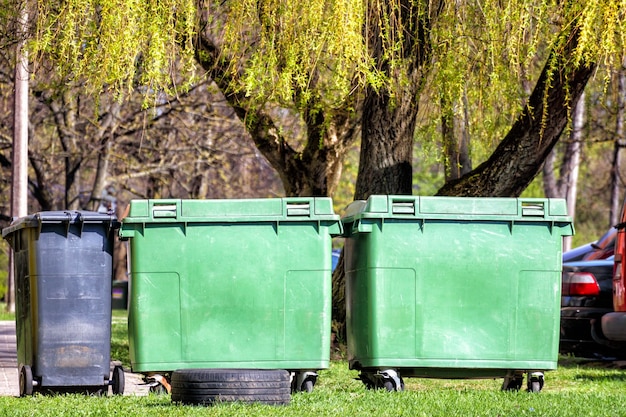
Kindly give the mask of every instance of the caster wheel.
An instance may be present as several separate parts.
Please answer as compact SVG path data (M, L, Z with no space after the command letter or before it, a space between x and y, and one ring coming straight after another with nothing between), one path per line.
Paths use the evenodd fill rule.
M538 373L529 374L528 376L527 387L527 391L533 393L539 393L542 389L544 385L544 376L542 373L536 372Z
M300 391L308 393L311 393L313 390L315 385L313 379L309 378L307 378L303 383L301 387Z
M115 366L113 371L112 380L112 391L114 395L122 395L124 391L125 385L125 375L122 366Z
M31 367L27 365L25 365L20 368L19 383L20 397L29 396L33 394L33 377Z
M523 384L523 374L517 374L510 376L506 376L504 379L503 384L501 389L504 391L519 391Z

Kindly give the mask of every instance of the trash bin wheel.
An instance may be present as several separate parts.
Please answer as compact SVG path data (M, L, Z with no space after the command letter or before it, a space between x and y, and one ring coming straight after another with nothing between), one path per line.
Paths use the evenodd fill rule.
M300 388L300 391L303 392L310 393L313 391L314 387L314 380L309 378L305 380Z
M395 385L393 381L388 379L383 381L383 385L386 390L390 392L391 392L395 391Z
M506 391L519 391L523 384L523 373L519 372L514 372L516 373L511 373L506 376L505 377L502 385L501 390Z
M398 373L390 371L386 371L384 372L375 373L367 372L360 372L359 378L363 383L367 389L385 389L390 392L397 391L403 391L405 387L404 381Z
M392 392L396 391L401 392L399 391L404 391L405 385L403 380L401 377L397 377L399 378L399 382L395 380L397 379L391 378L385 378L383 381L383 386L387 391Z
M529 374L527 380L527 391L533 393L538 393L542 390L544 383L544 375L539 372L534 372L536 373Z
M302 392L307 393L311 393L313 390L317 380L317 373L310 371L306 371L304 372L296 372L292 373L291 380L292 380L291 387L291 392L294 393Z
M125 376L123 368L120 366L115 366L113 370L112 377L112 391L114 395L122 395L124 391L125 385Z
M20 369L19 382L19 388L21 397L29 396L33 394L33 377L31 367L27 365L23 365Z
M285 370L259 370L237 369L190 369L188 370L178 370L173 373L171 379L172 393L171 397L173 402L179 402L184 404L205 405L211 405L217 402L232 402L261 403L273 405L289 404L291 397L291 387L290 374Z

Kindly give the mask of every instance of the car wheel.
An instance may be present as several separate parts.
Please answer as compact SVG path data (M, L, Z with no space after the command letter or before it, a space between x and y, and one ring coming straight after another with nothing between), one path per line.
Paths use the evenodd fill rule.
M289 404L291 397L291 387L290 374L285 370L258 370L236 369L191 369L187 370L178 370L173 373L171 378L172 394L172 401L185 404L204 405L209 405L219 402L232 402L261 403L275 405Z

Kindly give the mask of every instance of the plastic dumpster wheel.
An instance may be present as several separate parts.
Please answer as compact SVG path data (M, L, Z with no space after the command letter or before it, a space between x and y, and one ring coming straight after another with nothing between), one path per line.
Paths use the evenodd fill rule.
M396 374L396 379L389 375L377 374L366 372L361 372L358 379L360 379L368 390L375 389L379 389L383 388L390 392L397 391L403 391L405 387L404 381L400 376Z
M33 394L33 377L31 367L27 365L23 365L20 370L19 381L19 388L21 397L29 396Z
M237 369L190 369L174 371L171 379L172 393L171 397L173 402L179 402L184 404L209 405L220 402L232 402L261 403L273 405L279 405L288 404L291 399L291 387L290 374L285 370L259 370Z
M544 383L544 376L541 372L536 372L528 375L527 384L527 391L533 393L538 393L542 390Z
M294 393L302 392L305 393L311 393L313 390L317 380L317 373L308 371L310 372L298 372L292 373L291 380L291 392Z
M383 386L387 391L392 392L397 391L399 392L404 391L405 386L404 382L402 378L400 378L400 384L396 384L398 383L393 379L389 378L385 378L383 382Z
M114 395L122 395L124 391L125 385L125 376L123 368L120 366L115 366L113 370L112 379L112 391Z
M392 392L396 390L394 382L392 380L386 379L388 380L384 380L383 383L384 387L387 391Z
M513 375L507 375L504 379L503 384L500 390L507 391L519 391L523 384L523 373L516 373Z
M309 378L305 380L300 388L300 391L303 392L310 393L313 391L314 387L314 381L311 379Z

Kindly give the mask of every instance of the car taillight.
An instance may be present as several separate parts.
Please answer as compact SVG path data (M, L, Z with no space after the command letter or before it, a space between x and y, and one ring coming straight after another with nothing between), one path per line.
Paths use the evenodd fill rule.
M568 273L568 277L564 277L562 289L562 295L567 296L598 296L600 292L600 288L598 283L593 274L588 272L574 272L572 273Z

